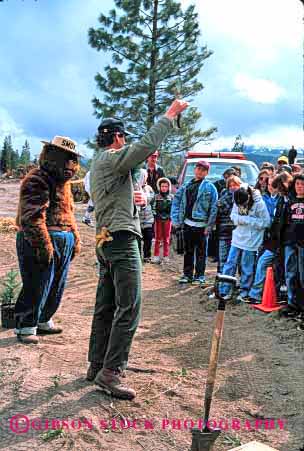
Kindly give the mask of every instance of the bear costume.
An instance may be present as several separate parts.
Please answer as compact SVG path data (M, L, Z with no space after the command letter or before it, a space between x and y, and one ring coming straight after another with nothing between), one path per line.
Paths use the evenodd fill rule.
M56 136L51 142L45 142L39 158L39 167L32 170L21 183L18 210L16 221L18 229L16 243L19 265L23 286L16 303L16 327L15 332L19 341L25 343L38 343L37 334L49 334L60 333L62 329L54 326L52 319L60 304L71 260L80 252L80 239L74 215L74 209L70 181L79 168L79 155L76 151L76 143L69 138Z

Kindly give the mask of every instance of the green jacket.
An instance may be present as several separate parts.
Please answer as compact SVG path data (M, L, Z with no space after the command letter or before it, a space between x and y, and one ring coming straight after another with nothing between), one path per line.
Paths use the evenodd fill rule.
M132 181L131 170L141 163L146 160L148 156L155 152L166 137L169 131L172 127L172 123L169 119L162 117L159 122L152 126L145 136L138 142L133 144L124 146L120 151L116 151L103 149L97 152L93 159L90 171L91 196L95 207L96 223L96 232L100 233L102 227L106 227L111 233L123 230L131 231L141 237L141 232L138 211L133 199L133 185Z

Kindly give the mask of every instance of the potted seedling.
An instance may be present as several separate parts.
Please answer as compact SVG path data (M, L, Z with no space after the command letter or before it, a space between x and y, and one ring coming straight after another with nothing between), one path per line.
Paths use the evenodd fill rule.
M20 286L18 279L17 281L18 272L14 270L10 270L6 275L2 284L2 290L0 293L1 315L1 321L2 327L7 329L11 329L15 327L15 303L17 295L17 292Z

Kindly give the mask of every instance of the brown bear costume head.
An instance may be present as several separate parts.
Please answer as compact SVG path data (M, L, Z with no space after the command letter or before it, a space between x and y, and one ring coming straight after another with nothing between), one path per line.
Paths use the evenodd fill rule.
M76 173L79 169L79 164L78 157L75 153L66 151L58 147L51 144L44 144L42 151L39 157L39 163L40 167L44 170L58 183L65 183L71 179Z

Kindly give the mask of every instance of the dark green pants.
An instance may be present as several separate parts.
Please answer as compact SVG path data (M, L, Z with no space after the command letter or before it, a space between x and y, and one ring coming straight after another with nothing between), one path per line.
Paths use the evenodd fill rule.
M96 301L91 333L88 360L92 362L100 363L105 368L113 369L126 368L133 337L136 331L139 322L141 305L141 262L138 243L136 235L129 232L121 231L113 234L113 241L105 243L101 248L97 248L97 255L101 266L96 296Z

